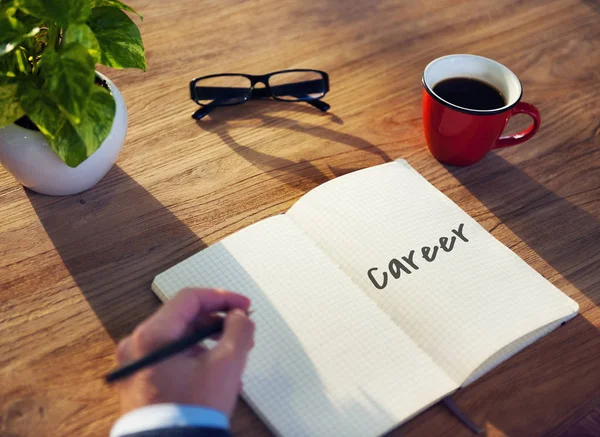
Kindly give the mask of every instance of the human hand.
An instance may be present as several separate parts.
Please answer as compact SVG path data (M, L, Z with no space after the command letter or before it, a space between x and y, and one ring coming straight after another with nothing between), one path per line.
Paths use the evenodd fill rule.
M249 299L236 293L212 289L184 289L136 328L132 334L121 341L117 349L117 362L122 366L192 332L205 325L214 323L215 312L227 312L224 322L224 328L217 345L211 351L200 345L193 347L151 367L143 369L118 384L122 414L143 406L161 403L173 403L202 406L217 410L231 416L241 387L241 378L249 352L253 346L254 323L246 316L250 305Z

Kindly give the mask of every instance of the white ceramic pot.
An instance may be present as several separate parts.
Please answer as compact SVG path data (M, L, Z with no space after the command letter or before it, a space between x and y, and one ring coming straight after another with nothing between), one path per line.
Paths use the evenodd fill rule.
M51 148L42 134L38 131L29 130L13 124L0 129L0 163L24 186L39 193L51 195L68 195L78 193L90 188L100 181L111 168L123 146L127 130L127 110L122 95L116 86L104 75L97 73L100 78L105 79L116 102L116 112L111 129L107 137L96 151L78 166L73 168L65 164Z

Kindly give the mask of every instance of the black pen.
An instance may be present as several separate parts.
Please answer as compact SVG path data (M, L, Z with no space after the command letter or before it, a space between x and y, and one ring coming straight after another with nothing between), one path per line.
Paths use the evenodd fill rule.
M111 383L129 376L141 369L155 364L191 347L208 338L221 332L223 328L224 318L216 322L197 331L191 334L154 351L147 355L135 361L117 369L109 373L105 376L105 382ZM249 316L253 311L248 311Z

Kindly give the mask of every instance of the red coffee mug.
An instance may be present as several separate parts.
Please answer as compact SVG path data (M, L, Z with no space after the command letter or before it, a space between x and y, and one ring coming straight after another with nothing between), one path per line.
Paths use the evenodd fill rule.
M489 150L520 144L532 138L538 130L541 120L539 110L534 106L520 101L522 94L522 86L516 75L505 66L497 62L480 56L462 54L442 57L431 62L423 72L422 115L426 140L429 150L440 161L451 165L462 166L474 164L483 158ZM462 107L446 101L434 93L433 89L439 82L452 78L473 78L492 85L503 94L507 105L497 109L487 110L479 110ZM532 117L533 122L526 130L510 136L500 136L511 116L522 112Z

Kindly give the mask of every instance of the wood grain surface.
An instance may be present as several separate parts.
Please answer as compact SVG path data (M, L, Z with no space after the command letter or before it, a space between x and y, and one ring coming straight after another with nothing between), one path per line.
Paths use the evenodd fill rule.
M0 436L105 436L118 415L118 398L100 379L114 364L115 343L160 305L149 286L156 274L242 227L287 210L303 193L335 176L402 157L530 265L580 304L581 314L571 322L530 347L456 395L457 403L492 436L531 436L564 437L600 435L600 4L598 0L458 1L400 1L174 0L168 1L129 0L145 19L140 25L148 57L148 72L104 70L123 92L130 113L127 142L114 168L96 187L79 195L59 198L40 195L22 188L7 172L0 168ZM539 134L527 144L491 153L481 162L467 169L440 165L426 150L421 125L421 72L435 57L453 53L476 53L504 63L522 79L525 100L538 106L543 117ZM222 72L261 73L295 67L323 69L331 75L330 113L323 114L308 105L263 101L217 110L197 124L190 116L196 105L188 97L188 81L196 76ZM471 436L442 406L435 406L393 432L394 436ZM247 405L240 403L232 421L233 432L240 437L259 437L271 435ZM511 132L528 121L524 115L509 124Z

